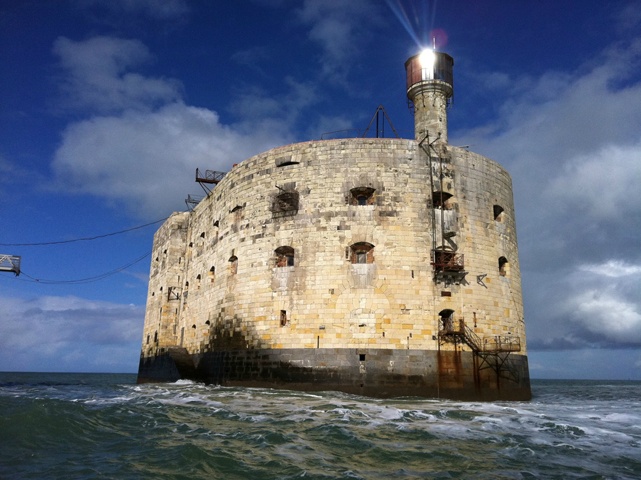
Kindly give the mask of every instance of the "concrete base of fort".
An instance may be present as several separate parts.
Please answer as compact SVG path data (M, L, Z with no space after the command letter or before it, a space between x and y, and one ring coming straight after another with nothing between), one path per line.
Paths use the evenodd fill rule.
M226 386L264 387L308 391L337 391L373 397L390 397L411 396L476 401L511 400L531 400L531 392L527 356L511 354L506 357L483 358L468 351L433 350L347 349L265 349L218 351L191 355L184 348L172 347L155 356L141 357L137 383L170 382L185 379Z

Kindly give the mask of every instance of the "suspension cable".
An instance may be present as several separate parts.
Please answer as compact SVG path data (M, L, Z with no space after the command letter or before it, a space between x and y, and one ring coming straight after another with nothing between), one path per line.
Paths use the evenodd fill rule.
M147 253L124 265L113 270L94 276L80 279L68 280L62 280L42 279L34 277L26 273L22 269L21 274L29 278L29 280L22 280L25 281L42 284L57 285L86 284L98 281L121 272L150 256L151 252L147 252Z
M144 228L161 222L167 219L169 217L166 217L159 220L149 223L127 229L105 234L88 237L83 237L74 239L66 240L44 242L28 243L0 243L0 246L22 247L41 246L55 245L71 243L83 241L90 241L111 236L113 236Z

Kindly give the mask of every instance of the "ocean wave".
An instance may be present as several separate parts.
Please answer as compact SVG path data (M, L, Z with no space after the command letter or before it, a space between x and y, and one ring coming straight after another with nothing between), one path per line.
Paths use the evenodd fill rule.
M558 384L540 394L538 401L507 403L458 402L410 398L381 400L331 392L306 393L281 390L216 387L190 382L167 384L87 383L79 384L62 380L54 385L49 382L0 382L0 451L0 478L90 478L98 475L109 478L314 478L463 477L486 478L562 477L636 478L641 470L641 405L612 397L609 392L600 396L601 387L584 386L590 399L581 404L574 384L565 396ZM641 383L635 393L641 396Z

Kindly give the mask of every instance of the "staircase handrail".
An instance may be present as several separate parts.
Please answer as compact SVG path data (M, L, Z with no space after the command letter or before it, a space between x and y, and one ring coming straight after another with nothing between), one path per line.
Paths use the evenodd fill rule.
M481 351L482 349L482 342L480 338L468 326L464 324L463 320L461 320L461 329L464 334L464 339L467 344L476 352Z

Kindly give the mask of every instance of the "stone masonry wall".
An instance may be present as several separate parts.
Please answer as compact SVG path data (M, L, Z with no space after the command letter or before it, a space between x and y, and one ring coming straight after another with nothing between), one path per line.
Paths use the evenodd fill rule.
M299 143L270 150L236 165L193 212L174 214L158 231L154 240L143 342L143 356L152 356L165 347L178 345L193 353L230 349L368 348L437 350L440 311L450 309L480 336L518 335L525 355L525 338L511 180L505 170L493 161L459 148L446 146L441 159L429 159L414 140L386 139L349 139ZM434 243L442 244L440 214L457 233L451 240L465 257L466 283L448 285L434 283L431 253ZM452 195L447 208L433 208L432 185ZM495 204L504 210L495 220ZM500 272L499 257L507 259ZM352 263L356 257L367 263ZM293 253L293 261L282 256ZM452 350L451 343L439 347Z

